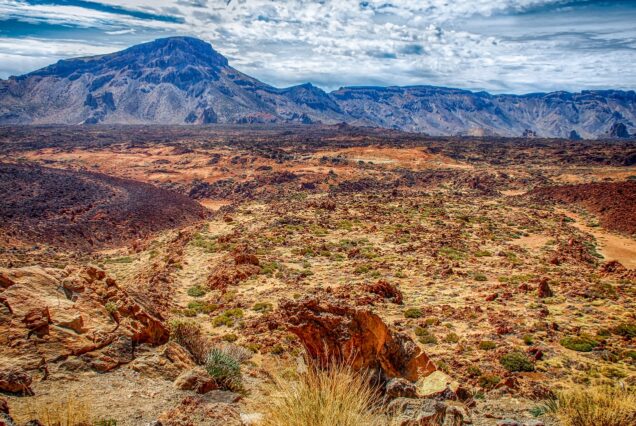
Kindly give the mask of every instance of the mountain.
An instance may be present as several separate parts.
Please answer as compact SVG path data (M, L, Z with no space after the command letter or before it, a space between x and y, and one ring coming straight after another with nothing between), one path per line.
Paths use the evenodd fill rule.
M440 135L480 135L566 137L573 135L588 138L628 136L636 131L636 93L632 91L584 91L580 93L557 92L522 95L492 95L487 93L428 86L394 87L347 87L328 93L310 84L284 88L275 88L232 68L226 59L207 43L191 37L171 37L135 46L112 54L65 60L28 74L0 81L0 124L116 124L190 124L288 122L307 123L320 122L330 124L344 122Z

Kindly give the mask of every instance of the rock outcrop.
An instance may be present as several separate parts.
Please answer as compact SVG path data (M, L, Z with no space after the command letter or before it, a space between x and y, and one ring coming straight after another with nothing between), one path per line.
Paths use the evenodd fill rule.
M309 356L320 365L327 365L332 362L348 362L355 370L369 370L385 381L392 378L401 377L414 381L435 371L435 366L425 353L407 336L391 331L379 316L367 309L357 309L329 299L306 298L298 301L286 301L281 304L279 310L289 330L298 337L306 349Z
M64 269L33 267L14 269L0 269L3 282L9 280L14 283L0 292L0 380L3 390L11 392L27 392L33 375L41 374L45 377L54 370L60 368L65 369L89 368L102 372L111 370L134 359L136 348L142 344L159 345L168 341L169 333L162 323L150 314L100 269L96 267L77 267L69 266Z

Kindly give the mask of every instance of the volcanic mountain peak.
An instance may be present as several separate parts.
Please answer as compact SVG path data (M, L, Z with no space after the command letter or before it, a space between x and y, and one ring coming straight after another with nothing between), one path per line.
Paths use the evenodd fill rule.
M77 78L86 73L97 75L109 72L117 72L125 70L146 70L153 69L164 70L170 68L182 70L192 67L214 70L228 66L228 62L225 57L213 49L209 43L193 37L169 37L155 40L151 42L136 45L122 51L104 55L85 57L58 61L57 63L17 78L22 79L33 76L68 78L72 79Z

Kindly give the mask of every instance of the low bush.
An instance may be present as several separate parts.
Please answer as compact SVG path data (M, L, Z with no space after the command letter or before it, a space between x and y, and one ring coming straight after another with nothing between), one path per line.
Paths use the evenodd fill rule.
M225 311L221 314L215 317L212 321L214 326L217 327L223 325L230 327L234 325L236 321L237 321L243 317L243 313L242 309L238 308L230 309Z
M573 336L565 337L560 340L560 344L564 347L568 349L580 352L589 352L599 345L598 341L589 336L582 335L580 336Z
M491 341L481 341L479 344L479 349L484 350L492 350L496 348L497 346L495 342Z
M417 308L409 308L404 311L404 314L405 318L411 318L415 319L417 318L421 318L423 314L421 310Z
M534 371L534 365L527 355L521 352L514 351L504 355L500 358L500 362L503 367L507 370L511 372L529 372Z
M192 297L201 297L205 295L207 291L200 286L196 285L191 287L187 290L187 294Z

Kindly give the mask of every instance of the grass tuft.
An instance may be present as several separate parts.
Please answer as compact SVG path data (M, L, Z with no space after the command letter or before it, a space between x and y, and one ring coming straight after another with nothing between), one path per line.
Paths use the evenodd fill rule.
M383 418L377 413L379 403L377 390L370 385L367 376L355 372L349 367L345 365L334 365L326 370L321 370L310 367L306 373L302 374L295 380L276 378L273 393L263 404L262 410L264 417L260 424L264 426L350 426L367 425L371 426L384 424Z
M546 414L553 416L564 426L589 426L593 425L612 426L631 426L636 424L636 390L620 387L599 386L588 388L577 388L559 393L556 398L548 402L545 407Z

